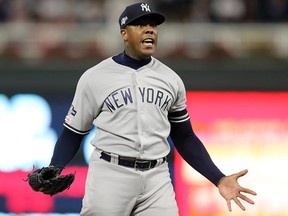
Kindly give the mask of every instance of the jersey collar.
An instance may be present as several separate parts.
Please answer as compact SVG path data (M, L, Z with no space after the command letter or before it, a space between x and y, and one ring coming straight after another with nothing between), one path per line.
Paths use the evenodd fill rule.
M118 63L125 66L132 68L136 70L143 66L148 64L151 60L153 58L149 57L148 57L142 60L138 60L134 59L127 55L125 51L123 51L123 52L117 55L112 57L113 60Z

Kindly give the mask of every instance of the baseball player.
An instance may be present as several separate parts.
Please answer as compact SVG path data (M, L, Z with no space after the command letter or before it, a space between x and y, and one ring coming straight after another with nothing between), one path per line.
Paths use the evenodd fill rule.
M153 12L151 7L145 3L138 3L126 7L119 19L120 31L125 47L123 52L119 54L104 60L84 73L79 80L71 107L65 119L64 128L56 144L50 165L61 166L65 167L76 154L85 135L89 133L94 124L97 128L95 136L91 143L95 148L90 159L81 215L112 216L154 216L158 215L177 216L178 212L175 196L169 173L166 157L170 150L167 139L169 135L181 156L196 170L203 175L217 187L227 203L230 212L232 199L241 209L245 210L239 198L253 205L255 203L242 193L257 195L254 191L241 187L238 183L238 178L246 174L247 170L228 176L224 175L212 161L204 146L193 131L188 113L186 109L186 92L182 81L175 72L152 56L156 49L158 41L157 26L164 22L165 18L162 14Z

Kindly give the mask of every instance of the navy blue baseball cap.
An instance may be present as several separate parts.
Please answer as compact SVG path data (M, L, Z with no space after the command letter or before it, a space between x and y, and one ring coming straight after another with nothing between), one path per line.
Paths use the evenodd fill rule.
M134 21L139 18L148 16L149 17L156 22L157 26L158 25L162 24L165 20L164 14L163 16L162 14L155 12L153 12L149 5L146 3L140 2L142 3L138 3L127 6L125 10L122 13L119 18L119 21L120 29L126 28L125 27Z

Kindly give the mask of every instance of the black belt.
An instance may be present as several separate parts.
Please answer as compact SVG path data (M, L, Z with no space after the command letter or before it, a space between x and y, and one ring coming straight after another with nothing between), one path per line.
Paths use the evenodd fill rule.
M127 167L134 168L137 170L142 170L140 171L148 170L154 168L158 163L158 165L163 164L166 160L167 162L167 158L165 157L158 160L145 160L133 158L129 158L121 156L118 156L118 165L121 165ZM103 152L101 152L101 154L100 158L105 160L109 162L111 162L112 156L107 153Z

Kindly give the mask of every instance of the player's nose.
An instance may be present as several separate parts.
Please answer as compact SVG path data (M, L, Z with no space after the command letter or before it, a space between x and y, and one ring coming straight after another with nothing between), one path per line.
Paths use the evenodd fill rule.
M148 34L155 34L156 30L155 31L155 26L149 25L149 24L145 26L146 28L145 29L145 33Z

